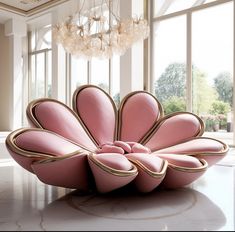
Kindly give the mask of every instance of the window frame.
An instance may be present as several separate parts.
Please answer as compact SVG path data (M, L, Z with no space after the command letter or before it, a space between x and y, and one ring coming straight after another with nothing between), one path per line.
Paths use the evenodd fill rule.
M38 44L39 44L44 41L43 40L44 35L50 30L51 30L51 26L46 26L44 29L44 27L33 30L28 33L29 42L28 45L28 67L29 71L28 84L28 102L32 101L34 99L32 95L32 85L33 81L32 80L34 74L35 78L35 85L34 87L36 91L37 87L37 65L35 65L34 70L34 73L32 73L32 65L33 65L31 61L32 56L35 56L35 64L37 63L37 55L42 54L44 55L44 96L41 97L48 97L48 87L49 79L48 81L49 73L48 74L49 67L48 69L49 61L49 52L52 52L52 47L48 48L40 49L38 49ZM35 39L35 49L33 50L31 49L32 37L34 33Z
M157 22L183 15L186 15L186 100L187 98L186 105L186 110L190 112L193 110L192 93L193 88L192 84L192 16L193 12L231 2L233 2L233 74L232 72L233 78L233 83L235 86L235 0L219 0L207 3L205 3L199 0L190 8L171 13L163 15L158 16L154 16L155 4L154 6L155 1L150 1L148 7L150 26L151 30L150 31L150 41L149 45L151 49L150 49L150 67L148 72L150 73L150 90L154 95L154 64L153 66L154 60L154 53L153 55L154 47L154 33L153 35L154 24ZM235 88L233 88L233 118L235 121ZM235 123L233 123L233 141L231 145L233 147L235 147Z

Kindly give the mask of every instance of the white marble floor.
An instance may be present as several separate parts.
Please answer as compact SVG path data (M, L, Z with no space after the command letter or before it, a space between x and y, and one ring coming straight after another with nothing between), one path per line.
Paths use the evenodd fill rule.
M37 231L41 230L66 231L105 231L116 230L148 231L177 230L182 231L186 230L193 231L213 231L217 230L226 231L235 231L235 152L231 149L230 154L218 164L208 169L206 174L189 186L175 190L157 190L149 194L142 194L134 192L130 189L126 188L108 194L102 195L95 193L84 194L75 190L62 188L46 185L40 181L32 174L27 172L11 159L4 146L4 138L0 142L0 231Z

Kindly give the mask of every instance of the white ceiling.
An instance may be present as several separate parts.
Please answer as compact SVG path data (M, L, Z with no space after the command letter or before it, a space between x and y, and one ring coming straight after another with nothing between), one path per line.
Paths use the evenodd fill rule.
M52 10L56 10L58 14L62 18L67 15L73 14L75 10L78 9L79 5L85 3L82 8L90 7L90 3L92 5L94 0L31 0L31 3L26 3L30 1L28 0L0 0L0 23L3 24L8 20L14 18L14 19L25 20L28 22L34 21L34 18L37 22L39 15L40 17L48 13ZM109 1L107 0L95 0L95 3L100 4L100 2L105 1ZM21 2L26 2L24 3Z
M26 0L0 0L0 4L1 3L5 5L10 8L13 7L20 10L27 11L31 10L44 4L48 2L53 2L53 0L39 0L31 3L27 3L30 1Z
M61 4L66 2L70 2L72 0L31 0L31 4L29 0L0 0L0 23L4 24L8 19L21 17L21 19L26 19L38 13L42 13L55 6L57 6Z

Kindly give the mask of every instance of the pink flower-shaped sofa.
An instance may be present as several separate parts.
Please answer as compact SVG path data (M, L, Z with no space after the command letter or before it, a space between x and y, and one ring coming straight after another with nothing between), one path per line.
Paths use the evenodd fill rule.
M190 184L198 178L212 165L221 160L228 151L228 146L222 142L211 138L201 137L204 131L204 124L199 117L191 113L179 112L164 116L162 106L154 96L144 91L136 91L129 94L123 99L118 110L117 110L113 101L105 91L93 85L84 85L76 90L73 96L73 110L59 101L51 99L38 99L30 103L27 108L27 116L33 128L23 128L16 130L9 134L6 140L7 147L11 155L22 167L35 174L43 182L47 184L69 188L87 190L95 186L100 193L108 192L126 185L132 182L140 192L150 192L159 185L169 188L176 188Z

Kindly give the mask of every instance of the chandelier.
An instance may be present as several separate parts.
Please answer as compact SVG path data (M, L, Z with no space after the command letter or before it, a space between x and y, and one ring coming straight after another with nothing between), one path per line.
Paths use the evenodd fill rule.
M81 5L80 10L71 15L68 16L65 21L58 23L52 27L52 32L53 38L57 44L60 44L64 47L65 51L78 58L92 59L92 57L104 59L111 58L114 54L119 55L123 55L136 41L143 40L149 36L149 26L147 20L141 17L133 17L125 19L122 19L115 14L113 8L113 0L102 0L100 5L98 6L94 4L89 10L83 10L85 0ZM117 5L119 8L119 3Z

